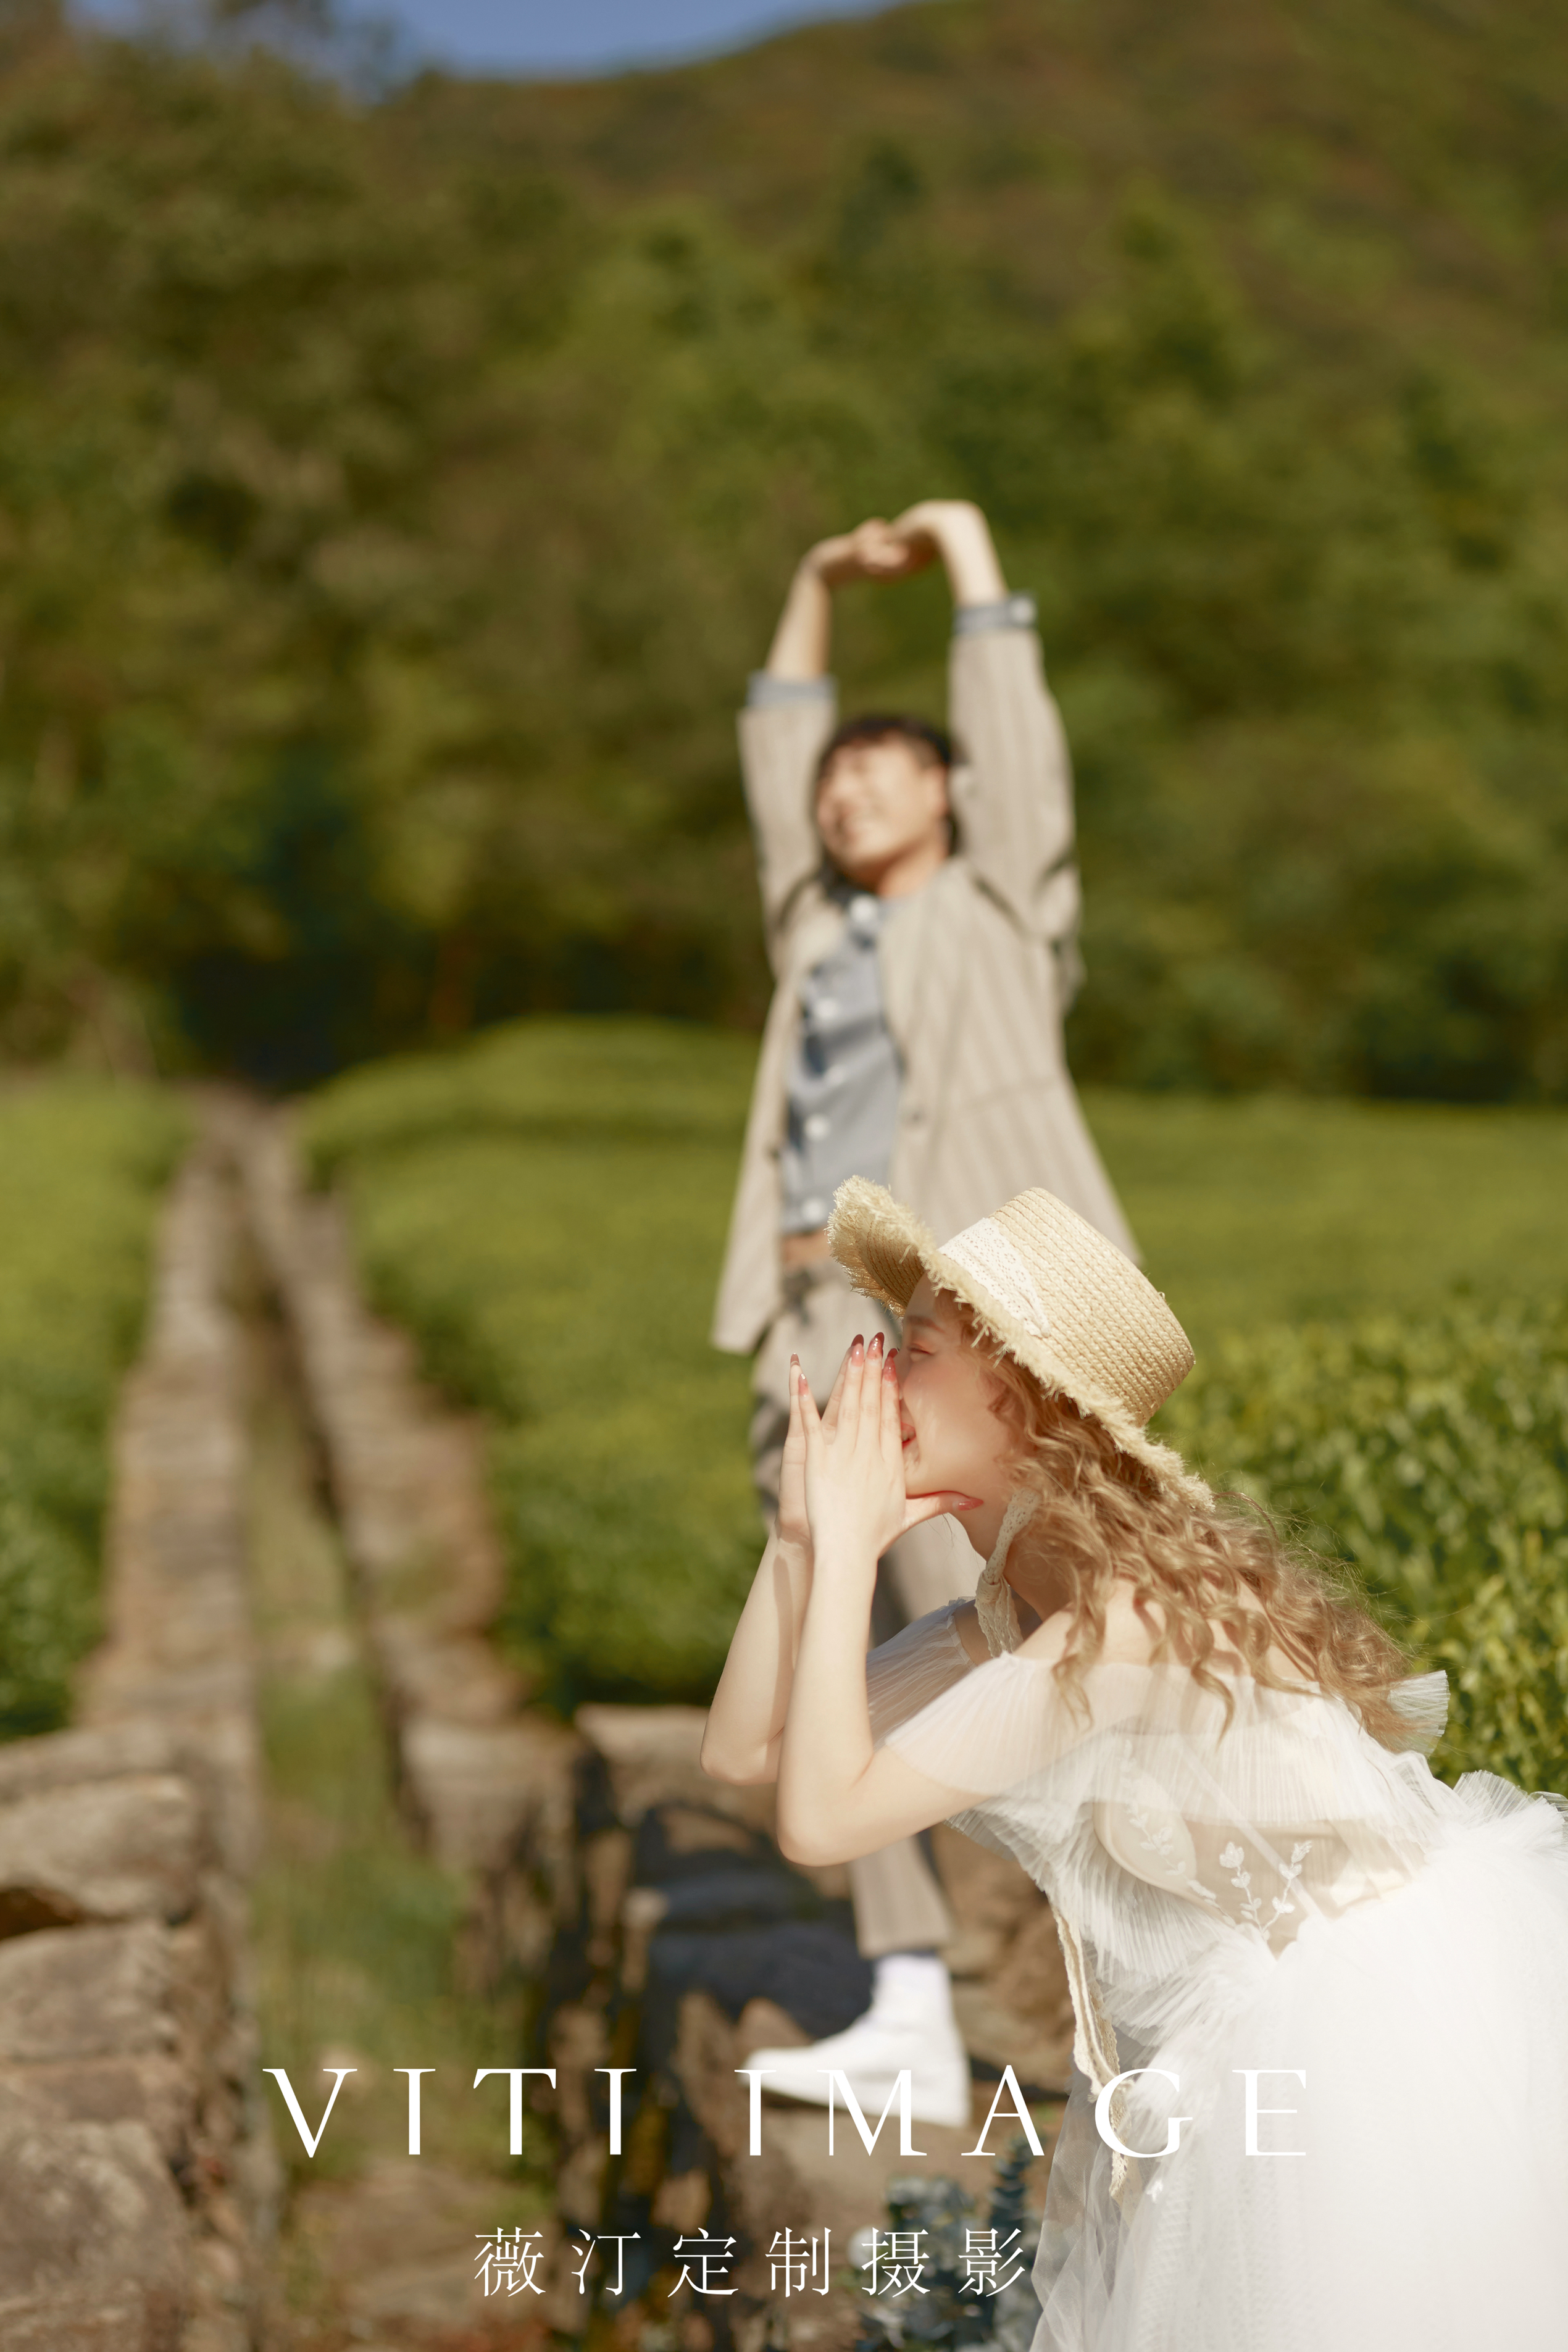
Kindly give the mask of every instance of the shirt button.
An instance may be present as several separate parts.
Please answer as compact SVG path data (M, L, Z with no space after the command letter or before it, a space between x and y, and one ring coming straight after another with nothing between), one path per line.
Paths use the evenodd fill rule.
M827 1203L820 1198L813 1197L801 1202L801 1214L810 1219L814 1225L820 1225L826 1222Z
M839 1008L837 1001L832 997L821 996L816 999L811 1007L814 1016L819 1021L830 1021L837 1017Z
M826 1115L821 1113L813 1113L805 1118L803 1123L803 1132L809 1140L817 1141L828 1134L831 1123Z

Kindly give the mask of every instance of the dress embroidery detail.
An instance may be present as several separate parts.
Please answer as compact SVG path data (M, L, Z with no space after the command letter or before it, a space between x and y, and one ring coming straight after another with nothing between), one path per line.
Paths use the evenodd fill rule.
M1245 1852L1240 1843L1233 1840L1222 1851L1219 1856L1220 1866L1231 1873L1230 1884L1241 1892L1243 1898L1241 1908L1244 1916L1250 1925L1261 1926L1261 1905L1252 1892L1251 1873L1244 1868Z
M1252 1890L1252 1873L1245 1867L1246 1852L1239 1841L1232 1840L1220 1851L1220 1866L1232 1874L1229 1883L1242 1894L1241 1911L1246 1921L1268 1934L1284 1917L1295 1913L1296 1906L1289 1897L1301 1876L1303 1865L1313 1846L1311 1839L1293 1842L1289 1864L1279 1864L1280 1891L1271 1898L1268 1917L1265 1920L1260 1898Z
M1296 1906L1289 1898L1290 1891L1301 1875L1302 1865L1311 1850L1312 1840L1294 1842L1289 1864L1280 1866L1281 1890L1272 1900L1270 1926L1288 1914L1293 1914Z

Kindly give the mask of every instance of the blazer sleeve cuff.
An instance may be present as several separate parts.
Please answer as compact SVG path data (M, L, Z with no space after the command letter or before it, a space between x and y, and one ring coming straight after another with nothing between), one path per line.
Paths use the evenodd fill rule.
M998 630L1032 629L1037 625L1037 614L1035 598L1027 593L1016 593L997 601L956 606L952 615L952 633L956 636L982 634Z
M830 704L836 699L837 681L830 674L805 679L793 679L775 677L764 671L752 673L748 681L746 709L767 709L813 703Z

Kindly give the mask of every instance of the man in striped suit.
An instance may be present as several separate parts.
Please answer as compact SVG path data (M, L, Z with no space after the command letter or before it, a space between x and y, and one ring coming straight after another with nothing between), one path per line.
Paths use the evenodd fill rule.
M822 1402L850 1338L892 1321L849 1290L822 1233L837 1185L852 1174L884 1181L945 1238L1028 1186L1047 1186L1131 1254L1135 1246L1085 1124L1066 1066L1061 1024L1079 977L1071 773L1059 719L1043 677L1032 601L1008 593L984 515L963 501L929 501L812 548L796 571L764 669L753 676L739 731L776 992L764 1032L712 1339L721 1349L755 1354L752 1460L765 1512L775 1509L793 1352ZM938 2122L967 2119L968 2072L941 1952L954 1932L945 1902L917 1841L904 1841L850 1867L859 1948L875 1965L872 2009L844 2033L805 2050L752 2053L778 2092L821 2102L833 2066L880 2105L901 2067L915 2069L916 2116ZM941 558L954 596L949 712L957 743L922 721L873 715L839 725L827 663L833 588L851 581L895 582ZM877 1639L973 1586L980 1563L951 1519L939 1519L907 1535L881 1563Z

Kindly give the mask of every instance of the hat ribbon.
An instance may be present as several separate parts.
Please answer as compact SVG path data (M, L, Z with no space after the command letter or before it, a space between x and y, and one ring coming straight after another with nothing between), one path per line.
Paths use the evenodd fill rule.
M988 1217L976 1222L943 1246L941 1254L977 1282L1037 1340L1045 1341L1051 1332L1050 1318L1027 1261L997 1222Z
M995 1544L978 1581L975 1593L976 1616L992 1658L1016 1650L1023 1637L1015 1596L1005 1577L1005 1561L1014 1538L1034 1516L1039 1497L1025 1487L1015 1492L1008 1504Z

